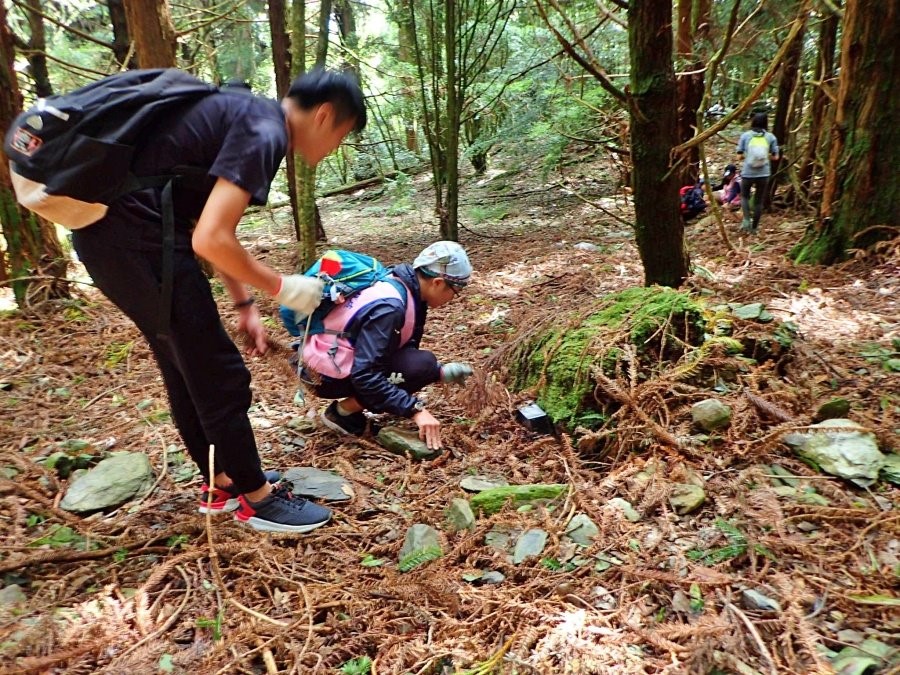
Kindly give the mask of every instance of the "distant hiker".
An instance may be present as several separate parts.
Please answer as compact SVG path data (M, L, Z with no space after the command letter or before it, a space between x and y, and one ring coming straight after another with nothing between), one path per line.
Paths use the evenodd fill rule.
M706 210L708 205L705 199L704 187L705 181L701 177L696 184L683 186L679 191L680 201L680 212L683 220L687 221L695 217Z
M326 315L325 324L331 330L300 340L303 360L299 372L300 379L321 398L335 399L320 416L324 426L343 434L359 436L366 432L367 419L363 411L383 412L412 419L418 427L420 436L430 448L441 448L440 423L414 394L431 383L463 383L474 371L465 363L440 363L432 352L420 349L428 308L435 309L452 301L468 285L472 268L465 250L455 241L439 241L425 248L411 264L405 263L391 268L389 277L352 296L347 302L335 305ZM284 320L291 333L300 334L306 320L302 317Z
M124 195L111 204L105 217L73 234L74 247L98 288L136 324L148 341L161 370L175 423L190 455L207 481L209 476L208 455L210 444L215 446L214 486L203 485L198 508L207 509L207 493L212 491L212 512L236 511L235 518L261 531L307 532L328 522L330 510L292 495L287 488L269 483L279 475L263 472L248 414L251 402L250 375L240 353L223 326L209 283L194 254L210 262L218 271L238 314L238 327L253 339L252 355L267 351L266 331L247 285L257 288L299 311L314 309L321 296L323 282L300 275L283 276L245 251L235 234L238 223L248 204L264 205L279 165L288 151L297 152L313 166L338 147L347 134L365 127L366 115L362 91L354 76L317 69L298 77L281 103L246 93L215 93L163 114L143 135L132 164L135 175L149 176L171 173L178 164L199 167L211 178L204 189L174 184L174 228L163 225L164 188L149 188Z
M738 156L743 162L741 172L741 205L743 217L741 230L753 234L757 233L768 181L771 174L771 161L777 160L779 152L778 142L774 135L767 131L768 127L767 114L763 112L753 113L751 120L751 129L741 134L736 151ZM750 211L750 189L754 190L754 207L752 221Z

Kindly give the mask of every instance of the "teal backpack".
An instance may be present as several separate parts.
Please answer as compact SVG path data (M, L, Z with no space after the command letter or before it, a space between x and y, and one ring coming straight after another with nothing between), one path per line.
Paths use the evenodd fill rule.
M379 281L387 281L396 287L402 298L406 298L406 291L402 283L390 276L392 268L385 266L372 256L342 249L333 249L325 252L303 275L320 278L325 281L322 300L310 317L284 306L280 306L279 313L283 324L291 336L300 337L305 334L312 335L324 332L323 319L335 306L340 295L345 301L357 293Z

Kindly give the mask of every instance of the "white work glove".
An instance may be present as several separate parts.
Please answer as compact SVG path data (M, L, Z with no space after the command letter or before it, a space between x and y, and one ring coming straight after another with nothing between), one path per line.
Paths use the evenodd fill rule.
M464 363L457 363L455 362L442 365L440 379L441 383L451 383L464 384L466 379L474 374L471 365Z
M289 275L281 277L281 283L278 291L274 297L279 304L306 315L310 315L317 308L321 301L325 283L322 279L301 275Z

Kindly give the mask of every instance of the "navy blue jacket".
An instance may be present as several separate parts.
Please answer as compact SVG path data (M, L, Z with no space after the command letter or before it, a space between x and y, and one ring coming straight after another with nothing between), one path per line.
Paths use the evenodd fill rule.
M354 345L354 360L350 375L357 400L367 409L376 412L385 412L410 418L414 413L415 398L388 380L390 359L400 348L400 330L404 323L406 314L405 305L395 298L387 298L375 301L364 307L356 314L347 327L351 341ZM423 302L417 276L411 265L405 263L394 267L393 272L410 291L415 307L415 325L411 339L404 347L418 348L423 335L427 312L427 304Z

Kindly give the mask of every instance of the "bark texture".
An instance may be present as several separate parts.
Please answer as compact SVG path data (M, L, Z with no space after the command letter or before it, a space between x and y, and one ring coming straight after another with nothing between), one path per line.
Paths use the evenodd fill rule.
M631 66L631 94L628 101L631 120L631 129L636 240L644 268L646 285L680 286L688 275L689 262L683 239L684 231L679 211L678 180L671 168L670 156L672 148L678 145L676 91L672 54L672 3L653 0L630 0L628 7L629 42Z
M879 241L896 236L900 222L897 206L900 201L900 184L896 176L900 160L900 98L897 93L900 82L900 42L897 38L897 27L900 23L900 0L884 0L876 6L863 0L850 0L846 3L841 47L840 78L835 119L831 132L831 147L823 194L821 217L816 227L793 252L797 261L829 264L843 259L850 248L865 248Z
M130 34L134 40L136 62L140 68L167 68L176 66L176 35L166 0L123 0Z

